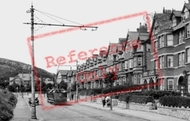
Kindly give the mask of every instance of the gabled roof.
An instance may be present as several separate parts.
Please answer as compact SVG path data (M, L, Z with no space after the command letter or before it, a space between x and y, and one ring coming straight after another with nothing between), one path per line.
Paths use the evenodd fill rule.
M172 10L172 15L171 13L170 20L171 20L173 16L177 17L181 17L181 11L176 10Z
M58 73L60 73L62 75L67 75L70 70L59 70Z
M156 13L153 18L153 21L150 34L149 33L149 37L150 39L153 33L152 34L153 30L154 26L155 28L155 23L157 23L157 25L156 26L160 28L160 31L168 30L169 29L173 29L171 28L172 24L172 23L169 18L170 18L171 14L172 13Z
M108 54L115 54L117 50L118 44L119 43L110 43L108 49Z
M130 40L130 41L137 40L139 35L139 33L135 31L130 31L128 32L128 36Z
M126 38L119 38L119 43L121 44L125 42L126 42Z
M190 9L190 3L185 3L182 9L182 13L186 7L189 11Z

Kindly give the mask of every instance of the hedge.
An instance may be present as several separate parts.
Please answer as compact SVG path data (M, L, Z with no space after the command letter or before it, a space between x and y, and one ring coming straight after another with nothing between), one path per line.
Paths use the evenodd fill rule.
M154 102L154 98L151 96L147 96L135 95L127 94L123 94L121 95L120 95L119 99L120 101L129 102L133 102L143 104L147 104L149 102Z
M171 96L169 95L175 96L179 96L182 94L180 92L170 91L163 91L153 90L151 91L146 91L141 93L144 95L149 96L153 96L155 100L156 99L160 99L158 98L165 96Z
M188 97L174 96L164 96L160 98L159 101L161 105L171 107L177 107L181 108L182 106L186 108L189 107L190 109L190 98Z
M136 92L129 92L127 93L132 95L147 96L151 96L155 99L158 100L160 97L172 95L173 96L180 96L180 92L168 91L161 91L153 90L151 91L142 91L138 92L140 91ZM120 96L116 96L116 98L121 96L119 95Z
M78 93L81 93L79 94L83 96L86 95L88 96L93 95L101 94L102 90L101 88L97 88L95 89L86 89L82 90Z
M6 90L0 89L0 121L4 121L9 120L13 117L13 111L15 108L17 103L17 99L15 95L12 93Z

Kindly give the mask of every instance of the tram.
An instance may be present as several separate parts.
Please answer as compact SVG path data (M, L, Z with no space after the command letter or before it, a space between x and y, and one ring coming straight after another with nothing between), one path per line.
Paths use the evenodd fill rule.
M48 91L47 94L47 102L54 105L63 103L67 102L67 91L59 89L52 89Z

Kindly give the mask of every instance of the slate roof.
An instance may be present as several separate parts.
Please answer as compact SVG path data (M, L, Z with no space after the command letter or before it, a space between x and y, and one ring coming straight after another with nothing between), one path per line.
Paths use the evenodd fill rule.
M139 33L135 31L129 31L128 34L130 41L137 40L139 35Z
M155 18L154 22L155 20L153 27L152 28L158 27L159 29L159 30L158 34L166 30L171 30L172 28L172 21L170 21L170 17L172 13L160 13L162 14L158 13L160 14L155 14Z
M185 3L184 6L185 7L189 10L190 10L190 3ZM183 7L183 9L184 9L184 8Z
M121 44L125 42L126 42L126 38L119 38L119 43Z
M118 43L111 43L110 42L109 47L108 51L110 51L107 53L112 54L116 53L118 45Z
M173 10L171 16L170 15L170 20L171 20L173 15L176 17L181 17L181 11L175 10Z

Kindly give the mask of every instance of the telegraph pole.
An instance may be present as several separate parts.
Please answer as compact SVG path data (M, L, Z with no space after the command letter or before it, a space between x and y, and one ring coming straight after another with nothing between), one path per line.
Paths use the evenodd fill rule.
M81 25L81 26L72 25L58 24L51 24L39 23L35 23L34 20L34 14L35 8L34 10L33 6L32 4L30 10L27 11L27 13L31 13L31 23L25 23L23 24L27 24L31 25L31 33L32 49L32 61L31 72L32 76L31 85L32 95L31 99L32 97L32 101L31 108L32 106L31 115L31 119L37 119L36 114L35 96L35 76L34 71L35 67L34 58L34 25L38 25L51 26L55 26L70 27L76 27L82 29L83 27L86 31L86 28L90 28L93 30L91 31L96 31L98 27L90 26Z
M31 34L32 48L32 63L31 70L32 78L31 83L32 97L31 112L31 119L37 119L36 115L36 111L35 98L35 78L34 71L35 67L34 60L34 9L32 4L31 6L30 12L31 14Z

